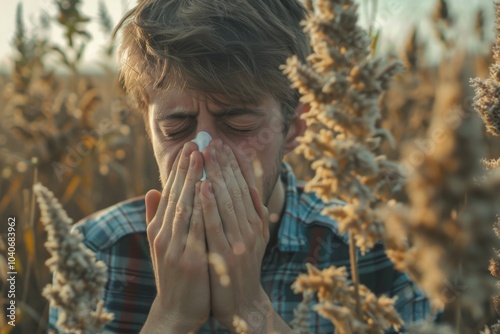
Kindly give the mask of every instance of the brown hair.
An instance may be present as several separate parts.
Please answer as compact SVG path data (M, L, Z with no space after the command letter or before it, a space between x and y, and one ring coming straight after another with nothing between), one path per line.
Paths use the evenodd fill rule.
M119 54L123 62L121 72L124 85L136 106L146 116L150 98L146 89L167 90L174 86L186 88L205 93L210 98L219 103L213 96L220 95L226 97L233 103L254 103L266 93L270 93L281 105L284 118L284 130L287 131L300 96L292 87L279 68L289 56L296 54L303 62L309 52L308 40L300 25L300 21L305 17L305 9L298 0L143 0L127 13L114 30L114 37L120 29L122 36Z

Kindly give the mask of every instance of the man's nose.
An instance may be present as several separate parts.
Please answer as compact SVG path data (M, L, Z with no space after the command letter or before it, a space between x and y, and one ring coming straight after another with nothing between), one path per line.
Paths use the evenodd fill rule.
M203 119L199 119L198 122L194 136L196 137L197 136L199 132L203 131L207 133L211 136L212 140L220 138L219 130L217 129L215 120Z

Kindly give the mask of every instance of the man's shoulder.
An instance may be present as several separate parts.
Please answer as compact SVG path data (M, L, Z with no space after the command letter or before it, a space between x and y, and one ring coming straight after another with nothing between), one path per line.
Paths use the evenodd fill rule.
M125 236L136 233L146 233L145 208L145 203L144 196L129 199L118 203L114 205L96 212L93 214L81 220L74 225L73 229L77 230L82 233L85 245L95 252L103 250L110 247Z

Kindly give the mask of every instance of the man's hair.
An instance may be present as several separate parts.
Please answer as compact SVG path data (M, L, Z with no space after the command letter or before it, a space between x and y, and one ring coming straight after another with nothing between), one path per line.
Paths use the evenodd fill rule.
M299 23L307 13L299 0L140 0L139 4L127 13L114 30L114 36L121 30L122 38L119 53L122 63L121 73L124 87L136 106L146 118L150 97L146 89L165 91L175 87L186 88L203 93L220 105L225 105L215 96L223 96L233 103L248 104L255 103L266 94L271 94L281 105L284 121L284 130L287 131L299 99L299 93L290 87L289 81L279 68L288 57L295 54L304 62L309 51L308 39Z

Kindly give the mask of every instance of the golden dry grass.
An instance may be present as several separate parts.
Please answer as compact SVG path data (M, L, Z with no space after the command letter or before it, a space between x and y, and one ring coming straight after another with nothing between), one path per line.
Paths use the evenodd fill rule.
M159 187L157 167L142 123L142 119L127 102L117 82L117 75L111 71L105 76L89 76L78 73L78 51L82 43L91 43L85 37L74 35L74 47L68 47L66 58L71 75L64 77L53 74L44 64L44 59L50 51L41 47L51 41L33 41L22 34L22 22L18 22L17 49L11 76L0 76L0 182L0 237L5 240L6 228L3 222L14 215L17 219L17 256L16 260L18 295L16 327L4 326L4 315L0 317L1 333L42 333L46 332L47 302L42 296L42 290L51 280L51 274L44 264L49 255L44 246L47 236L44 231L31 189L36 180L48 185L72 218L76 221L95 211L132 196L142 195L149 189ZM422 58L422 47L416 40L417 31L408 37L407 48L402 56L409 70L396 76L395 83L380 101L382 116L379 126L392 132L397 147L382 146L379 151L390 159L398 159L408 167L408 177L420 166L403 148L409 142L420 155L428 154L431 143L426 136L436 110L447 108L445 118L450 124L476 116L472 106L472 96L468 86L468 78L487 78L492 55L468 54L446 39L445 29L453 29L453 21L443 14L443 1L439 1L440 9L433 18L440 43L462 55L451 60L444 57L438 66L428 66ZM287 157L299 177L307 181L314 175L309 163L299 153ZM484 158L497 160L500 156L500 138L488 136L484 130L480 137L484 142ZM444 82L457 94L452 102L440 100ZM412 203L406 192L400 192L394 196L403 203ZM477 37L483 39L484 30L478 13ZM5 250L0 244L0 269ZM0 287L5 302L5 289L3 278ZM451 318L456 313L452 310L446 314ZM486 271L490 259L484 259Z

